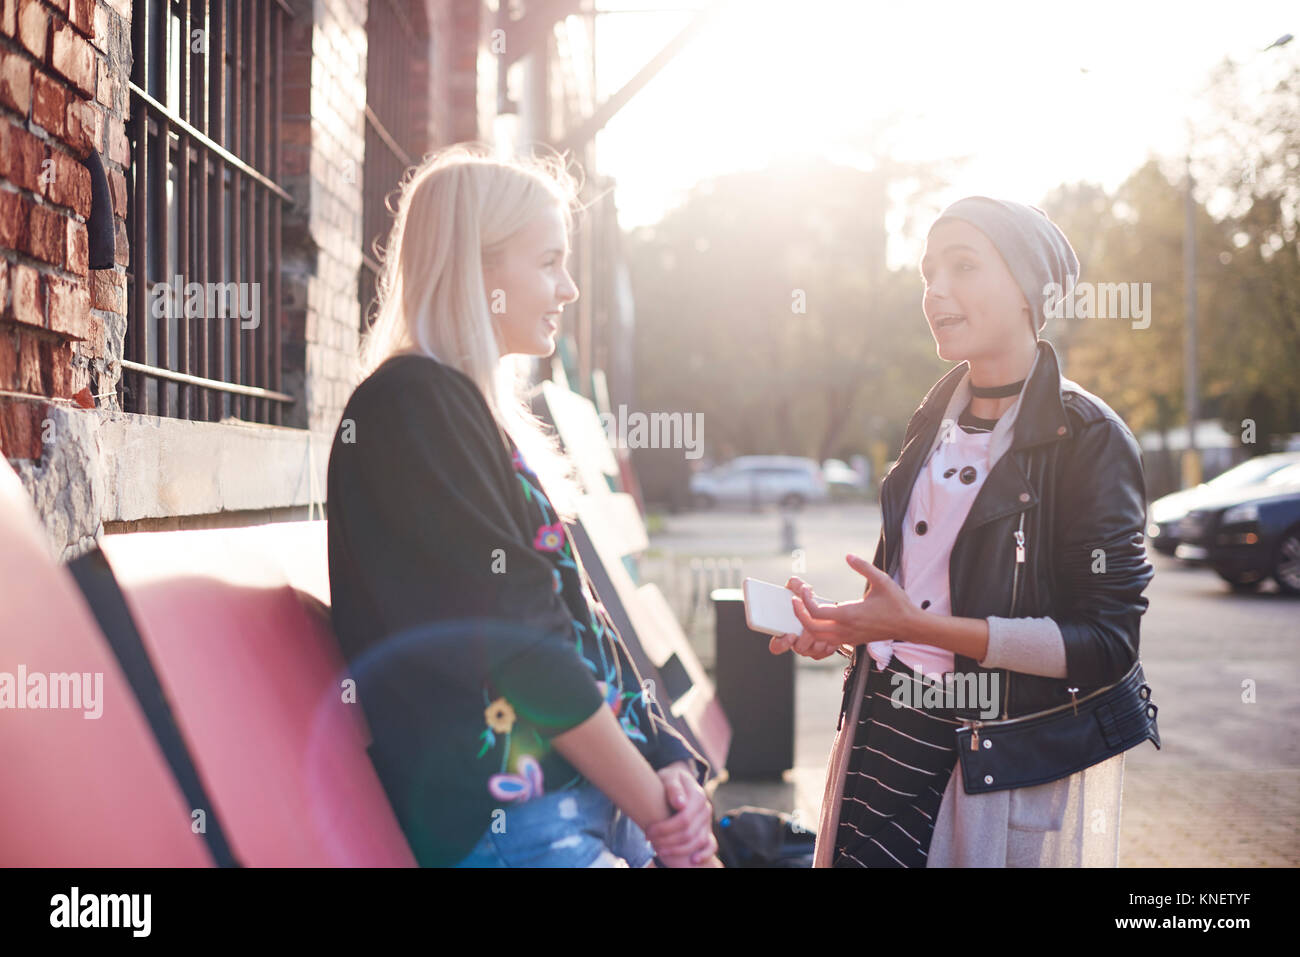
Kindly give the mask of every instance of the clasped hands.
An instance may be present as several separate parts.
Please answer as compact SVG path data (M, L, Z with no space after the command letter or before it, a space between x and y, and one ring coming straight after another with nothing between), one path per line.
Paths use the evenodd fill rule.
M713 831L713 814L711 802L696 778L691 764L685 761L678 761L655 772L664 784L666 800L675 813L670 817L649 827L645 832L660 861L668 867L723 867L716 855L718 847Z
M838 648L903 637L910 631L919 611L893 579L860 556L846 555L846 563L866 579L864 597L858 601L818 604L810 585L797 577L791 577L784 586L794 593L792 607L803 628L802 633L773 636L768 649L775 655L790 650L815 660L821 660L835 653Z

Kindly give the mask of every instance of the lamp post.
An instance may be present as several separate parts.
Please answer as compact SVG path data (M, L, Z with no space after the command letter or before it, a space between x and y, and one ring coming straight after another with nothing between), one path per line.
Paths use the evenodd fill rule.
M1192 126L1190 116L1187 120L1188 146L1186 154L1184 256L1185 290L1185 401L1188 425L1187 445L1182 462L1182 488L1196 487L1201 481L1200 460L1195 431L1199 419L1197 345L1197 318L1195 204L1193 193L1194 182L1191 163Z
M1182 479L1183 487L1192 487L1200 483L1202 476L1201 464L1195 431L1199 417L1199 397L1197 351L1197 318L1195 204L1193 193L1194 182L1191 166L1191 146L1193 135L1190 115L1187 120L1187 135L1188 145L1186 157L1184 254L1186 322L1185 327L1185 402L1187 410L1188 434L1187 447L1183 458ZM1293 34L1285 33L1265 47L1261 52L1284 46L1293 40Z

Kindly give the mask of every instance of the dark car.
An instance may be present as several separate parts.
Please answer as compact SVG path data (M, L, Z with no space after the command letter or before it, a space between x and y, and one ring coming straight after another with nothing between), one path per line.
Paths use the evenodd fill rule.
M1300 451L1267 454L1251 458L1229 469L1212 479L1195 487L1175 492L1155 500L1149 506L1146 536L1149 543L1164 554L1174 555L1179 541L1177 532L1178 524L1192 509L1211 504L1225 493L1255 484L1286 467L1300 462Z
M1189 512L1178 525L1177 532L1180 542L1175 553L1177 558L1208 565L1236 590L1252 590L1271 575L1283 593L1300 595L1300 463L1273 473L1265 481L1223 496Z

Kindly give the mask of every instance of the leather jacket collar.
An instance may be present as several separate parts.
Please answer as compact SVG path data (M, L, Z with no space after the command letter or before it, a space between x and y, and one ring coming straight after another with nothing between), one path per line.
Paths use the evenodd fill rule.
M1062 379L1057 356L1049 341L1038 339L1036 357L1021 393L1012 448L1019 449L1069 436L1069 427L1061 394ZM929 391L914 415L926 421L942 417L954 392L967 378L970 362L963 361L943 376Z
M1005 515L1029 509L1038 502L1038 494L1013 452L1067 438L1071 433L1062 397L1062 378L1056 352L1047 340L1039 339L1035 360L1016 404L1001 417L991 443L992 468L963 525L962 533ZM893 575L901 556L899 547L901 524L912 487L930 451L943 438L939 433L945 419L951 422L950 429L969 397L969 362L962 361L933 385L908 423L902 452L882 485L880 495L886 547L884 570Z

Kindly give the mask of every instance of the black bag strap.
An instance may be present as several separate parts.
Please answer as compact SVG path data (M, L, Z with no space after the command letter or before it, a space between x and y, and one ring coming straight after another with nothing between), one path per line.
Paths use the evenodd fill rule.
M178 728L171 708L110 565L100 548L96 547L66 565L80 589L126 676L175 779L191 808L204 808L207 812L205 839L217 867L241 867L228 843L215 808L199 776L189 749Z

